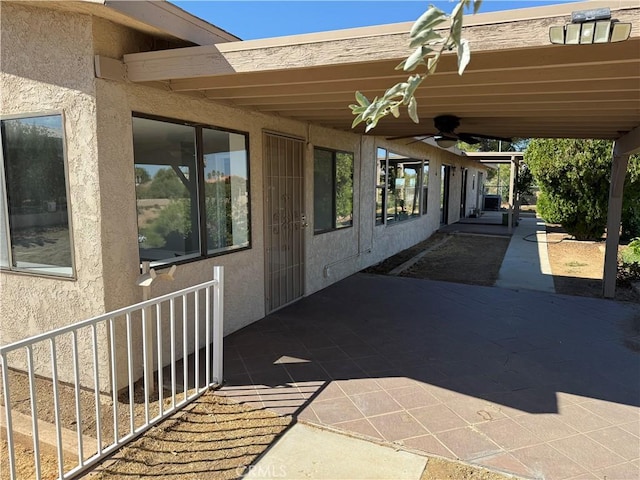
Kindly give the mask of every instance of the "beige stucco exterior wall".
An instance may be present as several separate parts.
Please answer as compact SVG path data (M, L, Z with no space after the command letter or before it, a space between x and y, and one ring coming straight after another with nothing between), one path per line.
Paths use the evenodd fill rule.
M174 282L155 282L151 294L157 296L209 280L215 265L225 266L225 335L265 316L262 141L264 130L306 139L305 176L305 207L310 226L305 233L305 296L312 293L429 237L439 226L439 172L441 163L477 168L477 164L452 153L419 143L409 144L334 130L208 101L197 95L176 94L160 88L94 78L93 54L115 58L148 47L149 37L102 19L23 6L2 5L2 89L13 93L3 96L2 114L37 112L52 110L65 112L70 193L69 201L76 263L76 279L68 280L0 272L0 342L6 343L141 301L142 291L135 283L140 272L137 233L137 220L131 114L135 112L211 125L249 134L251 228L251 249L178 265ZM391 226L374 226L376 158L377 147L430 162L428 215ZM313 146L354 152L354 226L320 235L313 234ZM460 185L451 180L450 222L458 219ZM119 357L125 354L125 328L119 328L115 336ZM109 362L105 356L100 370L107 375ZM134 345L140 345L140 331L134 331ZM121 364L119 378L125 378Z
M96 137L96 105L92 67L93 61L91 25L85 16L50 11L39 8L3 3L1 19L1 62L2 72L0 77L1 115L12 115L47 112L61 112L64 116L69 192L68 203L75 268L75 280L42 277L0 271L0 343L7 343L91 317L104 311L104 288L101 255L102 243L100 227L101 201L98 174L98 155ZM59 347L61 357L69 355L69 344L63 342ZM81 339L80 351L88 354L89 345ZM47 354L36 349L35 356Z

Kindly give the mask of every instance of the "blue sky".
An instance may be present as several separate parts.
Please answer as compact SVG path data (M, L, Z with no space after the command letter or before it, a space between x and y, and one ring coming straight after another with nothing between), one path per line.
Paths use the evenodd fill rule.
M271 0L249 1L171 0L174 4L191 13L240 37L245 40L373 25L414 21L432 2L448 14L456 3L447 1L397 1L374 0L346 1L331 0L319 1L275 1ZM479 12L485 12L563 3L569 3L569 0L520 0L516 1L498 0L484 0Z

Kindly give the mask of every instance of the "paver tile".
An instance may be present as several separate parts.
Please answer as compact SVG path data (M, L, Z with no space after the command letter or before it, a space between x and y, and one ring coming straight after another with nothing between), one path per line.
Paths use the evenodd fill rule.
M618 479L621 480L634 480L640 478L640 468L636 465L630 462L626 462L624 463L608 467L604 469L596 470L595 473L599 479L614 480Z
M344 391L337 385L335 381L326 384L319 389L317 394L314 399L314 403L317 401L322 401L346 397Z
M640 438L618 427L612 427L587 433L587 436L629 461L640 458Z
M465 427L436 434L436 436L444 445L461 459L467 461L498 454L504 452L499 446L482 434L474 430L470 427Z
M540 438L511 419L505 418L477 425L476 428L506 451L542 443Z
M423 435L429 433L419 422L406 412L397 412L368 418L372 424L382 435L387 441L397 441L408 438Z
M348 355L340 348L336 346L328 346L330 347L315 348L309 349L311 357L314 361L333 360L343 359L348 358Z
M625 462L625 459L617 454L601 445L585 435L579 435L549 442L549 445L558 450L577 463L589 470L606 467Z
M313 401L312 406L313 410L321 422L331 425L337 423L363 418L363 415L351 401L348 397L345 397L321 401Z
M498 454L481 458L476 461L477 464L501 471L525 477L532 477L531 471L521 462L509 453L500 453Z
M632 422L625 424L619 425L619 427L628 432L636 436L640 437L640 420Z
M449 450L433 435L422 435L422 436L406 439L402 441L405 446L419 450L429 454L436 455L448 458L455 458L455 455Z
M345 394L352 395L366 393L376 391L382 391L382 388L376 380L372 378L353 378L355 379L341 380L336 380L335 384L339 386Z
M321 423L311 406L308 405L300 411L297 415L297 419L300 421L304 421L316 424L320 424Z
M370 437L381 440L383 439L382 435L381 435L366 418L361 419L338 423L334 424L334 427L344 430L348 432L354 432Z
M395 375L391 376L378 377L377 380L378 384L384 389L387 390L415 385L416 381L410 378L405 377L400 375Z
M560 409L560 419L573 428L581 432L585 432L599 429L611 426L611 423L599 416L586 409L581 405L569 405Z
M430 406L417 408L409 411L420 423L432 433L437 433L448 430L464 427L468 425L466 421L452 411L444 404Z
M543 441L550 441L574 435L580 433L560 420L558 414L539 414L537 415L523 415L513 418L517 423L533 433Z
M389 390L389 392L398 403L407 410L432 405L438 404L441 402L430 393L418 386L414 385L412 386L402 387L397 389Z
M640 411L638 407L599 400L593 400L581 404L582 407L599 416L606 420L613 425L617 425L635 421L640 421Z
M365 416L373 416L403 410L403 408L385 391L375 391L353 395L349 395L352 401L360 410Z
M474 397L462 396L464 397L449 401L446 403L449 408L469 423L474 424L505 418L505 414L501 412L497 406L483 399Z
M390 368L389 362L381 355L361 357L354 358L354 361L363 371L372 376L374 376L378 373L388 371Z
M547 444L541 444L531 447L527 447L510 452L513 456L529 469L535 478L543 478L546 480L561 480L566 479L587 473L587 470Z

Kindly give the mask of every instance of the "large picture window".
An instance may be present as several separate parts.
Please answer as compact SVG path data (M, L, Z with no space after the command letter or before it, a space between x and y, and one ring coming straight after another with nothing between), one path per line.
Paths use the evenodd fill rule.
M2 142L2 158L0 200L0 267L20 271L69 277L73 275L73 265L68 212L63 119L61 114L48 114L17 118L3 119L0 123Z
M420 160L414 159L393 153L378 147L377 154L376 212L376 224L389 224L419 217L422 209L421 198L423 198L423 176L427 163Z
M351 226L353 222L353 153L339 152L316 148L314 152L314 233L321 233Z
M140 259L150 261L152 266L197 258L250 247L247 135L217 129L133 115L133 134Z

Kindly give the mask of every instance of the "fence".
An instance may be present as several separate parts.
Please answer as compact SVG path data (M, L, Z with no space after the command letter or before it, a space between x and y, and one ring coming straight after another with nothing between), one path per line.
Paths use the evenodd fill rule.
M30 418L35 478L42 479L42 446L41 431L46 425L54 438L58 479L69 479L85 471L133 439L222 381L223 301L223 267L215 267L213 280L29 338L0 348L1 383L6 417L6 437L10 478L16 480L16 448L13 420ZM69 444L75 445L75 455L69 454ZM163 368L167 356L168 366Z

